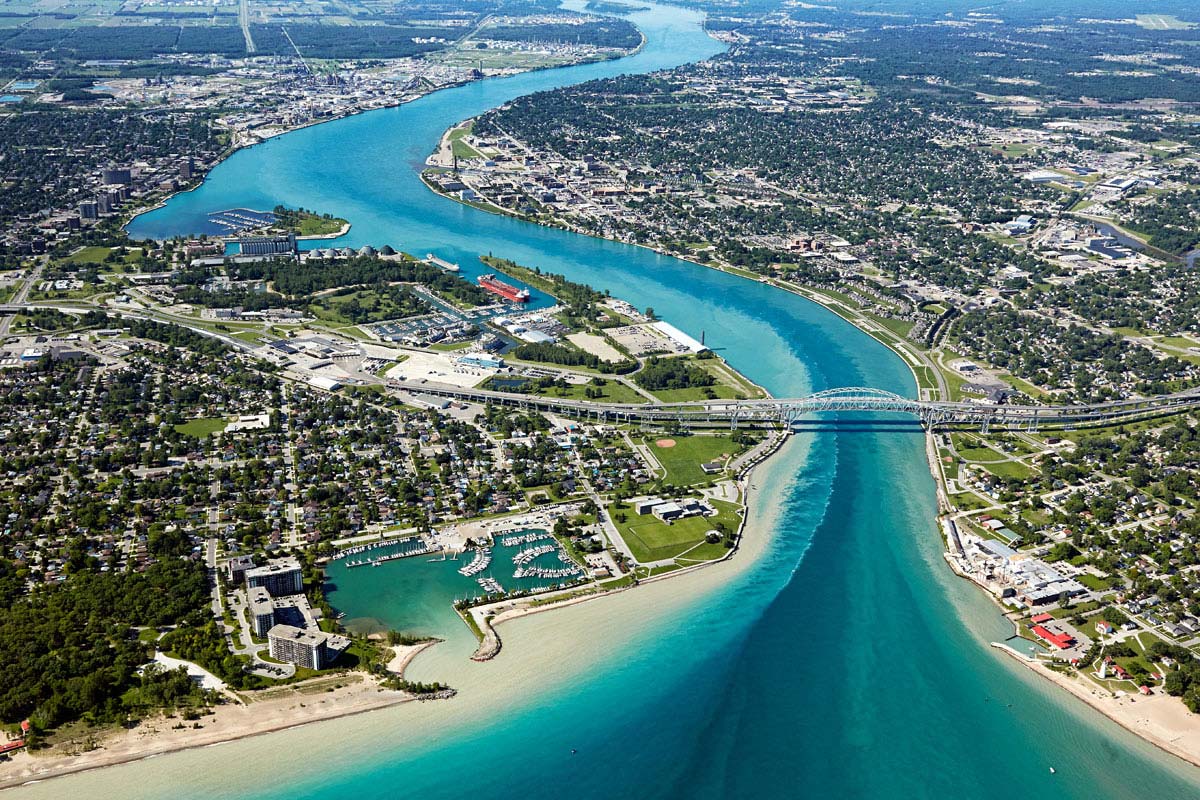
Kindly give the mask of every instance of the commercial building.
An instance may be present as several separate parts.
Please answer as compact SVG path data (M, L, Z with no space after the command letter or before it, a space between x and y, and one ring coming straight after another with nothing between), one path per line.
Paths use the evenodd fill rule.
M488 369L501 369L504 365L504 359L488 355L478 354L466 354L461 356L457 359L458 363L468 366L478 367ZM553 341L553 337L550 337L550 341Z
M268 633L269 651L272 658L312 669L323 669L333 663L350 644L349 638L314 630L306 630L287 625L275 625Z
M290 233L285 236L259 237L246 237L238 239L240 255L255 256L289 255L298 257L299 251L296 238L294 233Z
M1065 632L1054 632L1041 625L1036 625L1032 627L1032 632L1040 638L1055 647L1064 650L1068 649L1075 644L1075 639L1069 634Z
M303 589L302 569L295 556L273 560L264 566L245 570L245 577L247 589L264 588L273 596L289 595L302 593Z
M131 170L127 168L110 168L102 171L102 183L108 185L129 185L132 183Z

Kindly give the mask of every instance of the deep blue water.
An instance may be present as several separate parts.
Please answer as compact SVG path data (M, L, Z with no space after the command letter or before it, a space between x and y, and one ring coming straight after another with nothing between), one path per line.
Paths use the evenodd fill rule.
M1175 763L1005 661L985 645L1010 633L987 598L951 575L940 557L933 488L919 432L894 424L877 430L833 430L807 434L809 458L755 478L783 497L783 510L765 555L748 570L678 613L618 618L627 634L590 669L489 717L485 726L440 727L419 745L402 736L406 715L360 717L363 735L329 743L323 753L274 751L265 759L262 739L116 769L128 796L284 797L691 798L1081 798L1199 797L1195 770ZM431 194L415 175L445 127L518 95L613 74L669 67L720 52L691 13L660 7L632 17L649 37L643 53L618 62L484 81L434 94L413 103L299 131L235 154L198 189L133 222L135 237L188 233L214 209L302 206L348 218L355 227L339 245L388 244L420 255L431 251L473 270L476 255L487 251L609 289L711 343L736 367L780 397L835 386L865 385L913 394L913 380L899 358L839 318L795 296L649 252L485 214ZM43 786L58 791L89 786L86 775ZM505 682L504 658L486 667L497 682ZM247 752L260 754L241 775L235 768Z

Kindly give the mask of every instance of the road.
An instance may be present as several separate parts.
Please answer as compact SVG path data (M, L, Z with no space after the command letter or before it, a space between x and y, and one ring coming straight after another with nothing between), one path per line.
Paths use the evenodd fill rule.
M250 31L249 14L249 7L248 0L240 0L239 13L239 22L245 41L247 55L256 53L256 47Z
M32 288L40 278L43 270L47 262L48 256L43 256L36 265L30 271L24 282L18 289L11 300L9 305L18 306L25 304ZM9 314L0 318L0 337L7 336L16 314Z

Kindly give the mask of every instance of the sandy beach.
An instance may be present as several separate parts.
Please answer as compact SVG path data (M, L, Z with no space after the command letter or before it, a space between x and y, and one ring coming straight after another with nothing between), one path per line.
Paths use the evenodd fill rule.
M1200 766L1200 727L1197 723L1197 716L1188 710L1180 698L1160 693L1149 696L1126 694L1119 697L1089 682L1086 678L1054 671L1039 661L1032 660L1004 646L996 646L1029 670L1065 690L1114 722L1159 748L1196 766Z
M95 740L72 751L70 746L39 752L22 751L0 766L0 788L8 788L25 783L148 758L184 749L202 747L265 734L307 724L366 712L416 699L406 693L381 689L376 682L362 675L350 674L315 679L295 686L270 689L249 696L245 704L229 703L215 707L212 712L194 723L162 716L145 720L131 730L116 729L96 736ZM427 644L415 646L417 652ZM85 745L94 749L82 750Z

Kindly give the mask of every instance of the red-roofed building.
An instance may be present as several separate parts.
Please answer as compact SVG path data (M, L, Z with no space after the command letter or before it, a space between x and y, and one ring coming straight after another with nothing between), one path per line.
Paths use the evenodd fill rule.
M1073 637L1066 633L1055 633L1040 625L1035 625L1032 629L1033 633L1046 642L1060 649L1067 649L1074 645L1075 641Z
M1035 624L1040 624L1051 621L1055 618L1051 614L1047 613L1042 613L1032 617L1031 622Z

